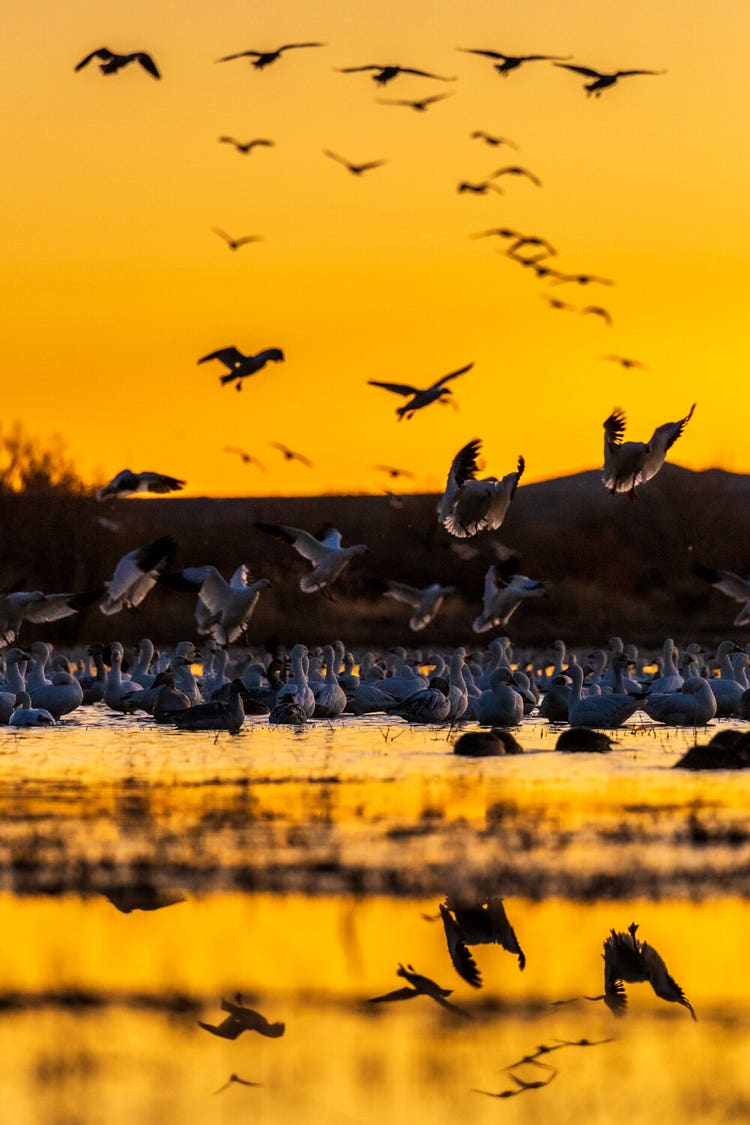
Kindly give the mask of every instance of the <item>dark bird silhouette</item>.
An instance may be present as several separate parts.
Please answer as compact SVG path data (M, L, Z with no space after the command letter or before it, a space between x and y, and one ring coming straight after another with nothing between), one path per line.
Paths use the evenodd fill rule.
M283 1036L285 1029L285 1024L281 1022L270 1023L261 1013L241 1005L242 996L238 995L236 1004L222 998L221 1005L222 1010L230 1014L218 1025L214 1025L201 1021L197 1021L199 1026L205 1030L220 1037L234 1040L245 1031L252 1030L266 1037L277 1038Z
M482 130L474 130L470 135L470 139L479 139L483 141L488 145L492 147L498 147L504 144L518 151L519 147L517 143L506 137L490 134Z
M304 43L294 43L286 44L273 51L265 51L248 50L220 58L217 62L230 61L241 58L248 58L255 69L262 69L278 60L283 52L291 49L323 47L328 44L317 42L306 42Z
M471 1019L471 1015L447 1000L453 990L443 988L431 979L415 972L413 965L398 965L397 974L408 982L408 986L393 991L383 995L370 998L368 1002L373 1003L386 1002L411 999L421 995L428 996L443 1007L466 1019Z
M75 71L79 71L95 58L101 60L100 69L103 74L113 74L134 61L155 78L160 79L161 75L151 55L143 51L138 51L126 54L117 54L104 46L92 52L82 59L75 67Z
M242 387L242 380L260 371L269 361L280 362L285 358L282 350L278 348L268 348L254 355L245 355L233 346L219 349L200 358L197 364L202 364L211 360L217 360L229 369L229 373L219 377L222 385L236 381L236 390L240 391Z
M724 729L715 734L707 745L693 745L672 767L694 770L734 769L750 769L750 732L733 729Z
M228 244L229 249L234 251L246 244L257 242L262 240L261 236L250 235L237 238L233 238L221 228L211 227L212 231Z
M583 1048L601 1045L615 1041L614 1037L609 1037L604 1039L591 1041L587 1037L572 1041L568 1040L554 1039L551 1045L545 1043L538 1045L535 1051L525 1055L515 1062L504 1069L510 1071L524 1064L528 1064L546 1067L547 1064L539 1063L540 1057L568 1047L578 1047Z
M220 731L224 730L233 735L239 733L244 722L245 714L242 696L244 685L241 680L237 679L231 682L229 689L229 700L212 699L207 702L197 704L185 710L177 710L170 716L170 720L179 730L194 731Z
M616 492L628 492L634 499L636 486L653 478L663 466L667 452L683 432L695 409L695 402L685 417L674 422L668 422L656 428L648 442L622 442L626 424L625 412L617 407L603 423L605 433L603 479L605 484L612 494Z
M560 311L567 311L574 312L578 311L575 306L566 301L543 294L542 299L546 301L550 308Z
M391 392L405 397L409 397L410 401L395 410L399 420L413 417L416 411L436 401L445 402L452 394L451 389L444 386L447 382L465 373L473 367L473 362L444 376L425 389L420 389L410 385L383 382L368 380L368 384L385 389Z
M458 193L486 194L490 190L500 194L504 194L503 189L489 180L478 182L471 182L463 181L458 184L457 189Z
M124 885L108 887L99 892L120 912L128 914L135 910L150 912L186 901L186 896L180 892L163 889L150 885Z
M286 461L290 461L294 460L311 469L314 467L313 462L306 456L289 448L282 443L275 441L269 441L268 444L280 452Z
M523 240L525 236L519 231L509 228L490 228L471 235L473 239L495 236L505 239L510 239L516 241Z
M430 106L453 96L452 94L439 94L417 99L376 99L379 104L393 105L410 108L419 112L425 112Z
M573 56L564 56L534 55L514 56L491 50L459 48L457 49L467 53L471 53L494 60L502 60L498 63L494 63L494 67L502 76L507 77L510 72L517 69L527 62L534 61L551 61L567 59Z
M602 276L583 273L575 274L558 273L552 284L556 284L575 283L584 286L590 284L615 285L614 280Z
M244 464L255 465L262 471L267 472L265 465L257 458L255 456L240 448L231 446L233 447L224 447L224 452L237 454Z
M445 77L421 70L393 64L370 64L362 66L341 68L336 68L339 73L353 73L373 71L372 78L378 85L384 85L391 81L401 74L406 74L443 81L455 81L456 77Z
M237 1073L232 1073L226 1083L212 1093L218 1094L224 1091L232 1084L237 1084L248 1087L257 1087L263 1084L241 1078Z
M542 1066L550 1072L548 1078L531 1081L522 1079L517 1076L510 1070L508 1076L516 1085L516 1089L508 1089L496 1093L484 1090L474 1088L472 1092L476 1092L488 1096L501 1099L504 1099L521 1094L530 1090L539 1089L548 1085L556 1076L558 1072L556 1069L546 1064L534 1063L538 1066Z
M379 160L371 161L360 164L354 164L330 150L324 149L324 154L342 165L351 173L356 176L360 176L365 172L382 166L388 162L385 160Z
M610 751L616 743L607 735L603 732L585 727L571 727L561 732L557 740L555 750L569 752L594 752L598 753Z
M513 734L509 731L497 729L466 732L457 739L453 748L454 754L473 757L498 756L523 753L523 748Z
M136 473L128 469L124 469L116 474L108 483L98 490L96 496L98 501L103 501L120 497L130 496L136 493L146 493L163 494L180 490L185 486L185 481L158 472L144 471Z
M409 479L415 479L415 474L410 471L396 467L387 465L378 465L373 467L377 471L386 473L393 479L397 479L401 477L405 477Z
M611 315L607 309L603 307L590 305L585 307L580 310L583 315L589 314L599 317L606 325L611 327L613 323Z
M526 959L504 909L502 897L494 896L484 901L472 903L447 900L440 904L440 913L443 923L449 954L456 972L474 988L482 988L481 974L468 947L480 944L499 944L507 951L517 955L519 969L524 970Z
M636 938L637 924L631 923L626 934L612 929L604 944L605 997L614 995L619 984L623 997L614 1004L608 1004L616 1014L624 1014L626 1004L622 982L628 983L648 981L654 992L659 998L682 1005L688 1009L693 1019L697 1019L691 1004L678 984L670 975L662 958L652 946Z
M254 139L244 142L242 142L233 137L224 135L218 138L219 143L228 143L233 145L237 151L243 154L247 154L252 151L255 147L274 147L274 141L267 139Z
M698 564L694 569L696 576L710 583L715 589L736 601L745 603L733 623L736 627L750 624L750 575L744 578L740 575L732 571L713 568Z
M604 89L611 87L621 78L630 76L645 75L659 75L666 74L665 70L654 71L641 69L625 70L620 70L610 73L603 73L591 68L574 65L561 61L557 61L553 64L592 79L591 83L583 83L587 96L599 97Z
M636 359L613 354L601 356L603 360L615 362L621 365L624 369L628 370L632 369L647 370L647 365Z
M492 179L506 175L523 176L527 178L538 187L542 186L541 181L537 176L527 169L521 166L505 166L498 169L490 175Z
M517 256L519 250L523 249L528 246L533 247L538 247L542 252L538 254L532 259L525 259L525 263L529 265L533 265L544 257L553 256L557 254L556 250L548 240L538 236L533 236L519 235L517 239L508 247L506 251L507 255L513 257Z

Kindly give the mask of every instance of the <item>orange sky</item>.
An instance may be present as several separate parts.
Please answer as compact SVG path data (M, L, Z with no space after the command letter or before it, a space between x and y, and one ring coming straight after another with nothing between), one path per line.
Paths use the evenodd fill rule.
M396 8L329 0L312 5L298 0L252 9L242 0L102 5L97 0L28 4L12 0L6 14L6 174L0 187L11 288L5 299L5 426L17 419L41 438L60 433L84 477L106 479L125 466L183 476L190 495L375 491L389 483L374 464L402 465L417 474L412 488L440 489L455 451L473 437L483 438L488 470L502 476L524 453L528 482L602 464L602 422L615 404L626 408L630 437L646 440L656 424L681 417L696 400L696 414L672 454L683 465L749 471L743 304L750 245L746 213L750 174L742 130L750 114L746 68L747 6L737 2L511 2L410 0ZM468 235L497 225L547 237L560 251L552 266L614 278L616 286L548 285L500 254L503 242ZM667 69L667 75L626 78L597 99L585 97L580 76L538 61L502 78L488 60L455 50L460 47L573 56L572 62L600 69ZM423 385L473 360L475 368L453 384L458 411L434 404L410 421L396 422L397 396L366 385L372 379ZM200 355L231 344L248 353L277 345L287 357L249 380L241 394L219 385L219 364L196 365ZM75 63L102 44L116 51L149 50L164 74L160 83L135 66L105 78L94 64L75 74ZM458 78L454 84L402 76L380 89L367 74L338 74L335 67L395 62ZM305 40L324 40L324 48L291 51L262 72L242 60L216 64L221 55ZM505 177L505 195L457 194L459 180L477 181L505 164L521 164L543 181ZM356 162L387 158L388 164L358 178L322 154L326 147ZM453 95L422 114L375 99ZM546 305L544 292L576 306L605 306L615 323ZM271 137L276 145L244 156L217 138ZM284 463L267 441L282 441L313 459L315 470ZM211 230L212 226L265 239L232 253ZM520 150L490 148L468 135L476 128L512 137ZM601 357L611 352L636 357L649 367L629 374ZM266 463L267 473L245 466L223 446L242 446Z

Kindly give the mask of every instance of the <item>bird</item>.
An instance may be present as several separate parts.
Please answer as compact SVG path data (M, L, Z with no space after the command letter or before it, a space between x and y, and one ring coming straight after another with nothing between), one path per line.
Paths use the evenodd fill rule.
M407 107L419 112L425 112L430 106L453 96L452 94L439 94L412 100L406 99L375 99L380 104L384 104Z
M120 54L113 52L106 47L102 47L85 56L75 67L75 72L79 71L95 58L101 60L100 65L101 72L106 75L115 73L127 65L135 62L155 78L160 79L161 75L156 64L150 54L141 50L125 54Z
M279 348L274 347L263 350L254 355L245 355L233 346L219 349L200 358L196 363L201 364L213 360L218 360L228 369L228 373L219 377L222 385L236 381L236 390L240 391L242 387L242 380L258 372L269 362L282 362L285 358L283 351Z
M541 180L533 173L527 169L521 166L504 166L492 173L490 178L494 179L504 175L523 176L529 179L535 186L542 187Z
M674 422L668 422L656 428L648 442L622 442L626 424L626 413L620 408L615 408L602 425L605 430L603 480L612 495L618 492L628 492L632 500L637 486L653 478L663 466L668 450L681 435L693 414L696 405L694 402L686 416Z
M532 55L514 56L491 50L463 48L458 48L458 50L479 55L487 58L501 60L500 62L494 64L495 69L504 77L527 62L534 61L550 61L559 60L572 57L566 56Z
M701 676L689 676L678 690L652 694L641 703L642 710L653 720L670 726L680 726L695 727L707 725L717 714L717 700L708 681Z
M456 77L446 77L422 70L393 64L368 64L361 66L342 68L336 68L339 73L353 73L373 71L372 78L378 85L385 85L401 74L405 74L443 81L455 81Z
M611 315L605 307L590 305L581 309L580 312L584 315L589 314L597 316L602 319L605 324L611 327L613 323L613 320Z
M660 75L665 74L666 70L646 70L642 69L620 70L609 73L599 72L595 69L571 64L561 61L555 61L553 65L566 69L593 80L589 83L584 83L584 88L587 96L600 97L603 90L614 85L620 78L639 75Z
M244 464L252 465L256 465L261 471L266 472L267 470L264 464L257 458L243 449L232 446L225 446L223 451L228 453L237 454Z
M261 70L279 59L283 52L292 49L323 47L328 44L317 42L288 43L272 51L247 50L220 58L217 62L231 61L237 59L247 57L255 69Z
M575 306L566 301L543 294L542 295L542 299L546 301L551 309L562 311L567 311L574 312L578 311Z
M107 589L107 595L100 605L101 612L106 615L112 615L124 608L132 609L138 607L156 584L160 574L170 565L177 551L177 542L170 536L163 536L126 554L120 559L110 580L104 583Z
M499 194L504 194L503 188L489 180L477 182L461 181L457 187L457 192L484 195L489 191L493 191Z
M232 735L239 733L245 718L244 706L242 696L244 685L240 679L234 679L230 685L227 700L215 699L200 703L183 710L176 710L171 713L169 721L180 730L195 731L218 731L225 730Z
M627 1002L622 983L649 982L654 992L659 998L682 1005L688 1009L693 1020L697 1020L695 1011L681 988L668 972L665 962L656 950L646 942L637 939L636 934L639 927L634 921L628 928L627 933L610 930L610 935L604 943L605 1004L607 995L612 998L608 1005L617 1014L624 1014Z
M227 143L233 145L237 151L243 154L247 154L257 147L273 147L275 142L269 139L259 138L250 140L243 142L231 136L223 135L218 138L219 143Z
M242 997L238 995L236 1003L222 998L221 1005L222 1010L230 1014L218 1025L212 1025L202 1021L197 1021L199 1026L205 1030L217 1036L233 1040L245 1031L252 1030L266 1037L277 1038L283 1036L285 1029L285 1024L281 1021L272 1023L260 1013L249 1008L242 1006L241 1001Z
M190 567L161 577L162 583L198 592L198 604L196 611L199 633L211 636L216 643L223 646L234 643L242 636L246 636L247 626L258 602L261 591L271 587L271 583L266 577L254 581L244 563L236 569L228 583L213 565Z
M377 465L372 467L377 471L388 474L393 480L403 477L410 479L415 479L415 474L408 470L393 466L387 465Z
M524 970L526 958L519 944L514 930L508 919L501 896L492 896L479 901L469 902L447 898L439 907L451 961L458 974L474 988L482 988L481 974L468 947L481 944L497 944L507 951L517 955L519 969Z
M447 1000L453 990L443 988L430 978L416 972L412 965L399 964L397 975L403 978L408 982L407 986L380 996L370 998L368 1002L373 1003L403 1000L411 999L421 995L430 997L443 1007L467 1019L471 1018L467 1012Z
M212 231L225 241L230 250L235 251L244 245L257 242L262 240L262 236L251 235L234 238L221 228L211 227Z
M516 470L501 478L491 477L476 479L481 443L481 439L473 439L458 451L451 464L445 490L437 510L439 521L449 533L458 538L469 538L483 531L496 530L501 526L525 469L525 459L519 455Z
M571 681L571 694L568 709L570 727L586 727L600 729L610 729L622 726L642 705L641 699L625 692L617 691L607 694L583 696L582 692L584 673L580 664L570 664L566 673ZM620 658L626 663L625 658Z
M18 591L0 595L0 646L13 644L24 620L34 623L46 623L69 617L98 599L103 591L99 589L80 593L67 593L45 594L40 591Z
M462 734L456 741L452 751L459 756L476 757L501 756L523 753L523 748L513 734L508 730L492 728L488 730L472 731Z
M297 461L306 467L311 469L314 468L313 462L305 455L286 446L282 443L275 441L269 441L268 444L272 447L277 449L282 455L285 460L290 461Z
M516 142L503 136L494 135L482 130L475 130L470 133L470 139L479 139L483 141L488 145L492 147L498 147L504 144L518 151L519 147Z
M472 628L474 632L481 633L493 628L505 626L524 599L547 596L544 583L518 573L511 573L518 565L517 559L511 559L501 567L495 564L491 565L486 573L483 593L482 612L473 621Z
M556 741L555 750L565 752L592 752L599 753L611 751L616 743L607 735L600 731L585 727L570 727L561 732Z
M446 596L455 592L455 586L442 586L437 582L422 588L418 588L395 581L389 580L384 583L383 595L401 602L411 607L414 611L409 621L410 628L414 631L421 631L434 619L441 607Z
M356 176L360 176L365 172L382 166L388 162L385 160L376 160L367 162L360 164L354 164L330 150L324 148L323 153L342 165L351 173Z
M96 497L99 502L117 498L121 498L140 493L164 494L180 490L185 486L186 481L161 473L150 471L135 472L126 468L117 473L107 484L97 490Z
M24 691L18 693L15 700L15 706L8 719L8 725L16 727L27 727L50 726L56 724L56 720L46 708L32 707L30 695Z
M608 354L600 357L606 361L616 362L626 370L636 369L643 370L647 370L647 365L639 360L615 354Z
M541 251L532 259L522 259L527 264L532 266L545 257L553 256L557 254L556 250L548 240L538 236L533 236L519 235L515 241L507 248L506 254L513 257L518 255L518 251L526 246L539 247Z
M368 380L368 385L379 387L399 395L409 398L409 402L395 410L399 420L412 418L418 409L423 408L436 401L445 402L452 394L451 389L444 386L447 382L458 377L468 371L474 366L473 362L442 377L430 386L424 389L420 389L410 385Z
M325 527L317 538L305 530L286 525L279 525L262 522L254 522L253 527L291 546L304 558L313 564L313 570L300 579L300 589L306 593L322 592L331 599L330 587L353 558L370 550L365 544L359 544L345 548L341 546L341 533L333 527Z
M249 1087L257 1087L263 1084L241 1078L237 1073L232 1073L226 1083L225 1083L212 1093L219 1094L233 1084L238 1084Z
M715 589L738 602L744 603L733 624L738 627L750 624L750 575L744 578L732 571L712 568L699 564L693 568L696 576L710 583Z
M613 280L599 275L594 275L586 273L570 274L563 273L559 271L554 271L554 275L551 284L556 285L570 283L575 283L584 286L590 284L598 284L611 286L615 284Z

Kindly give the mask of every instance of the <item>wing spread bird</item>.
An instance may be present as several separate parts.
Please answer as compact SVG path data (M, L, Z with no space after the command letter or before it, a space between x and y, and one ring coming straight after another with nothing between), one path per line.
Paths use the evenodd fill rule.
M390 597L409 606L415 611L409 621L410 628L414 631L421 631L434 619L442 605L444 598L455 591L455 586L442 586L436 583L423 588L417 588L401 583L389 580L385 583L384 596Z
M261 351L254 355L246 356L233 346L219 349L200 358L197 362L200 364L216 359L228 368L228 374L219 377L221 384L236 382L236 389L241 391L243 379L254 374L259 371L269 362L281 362L285 359L283 351L279 348L269 348Z
M632 922L627 933L616 932L613 928L604 943L605 983L605 1003L608 995L613 999L609 1005L616 1014L623 1014L626 1002L623 982L631 983L648 981L657 996L667 1001L677 1003L687 1008L693 1019L697 1019L692 1006L681 988L668 972L665 962L654 948L636 937L638 925Z
M694 571L697 576L708 582L717 590L736 601L745 603L733 623L737 627L750 624L750 575L744 579L737 573L727 570L719 570L701 565L696 565Z
M110 482L98 490L96 496L99 501L132 495L138 493L145 493L164 494L181 490L187 482L161 473L150 471L143 471L136 473L128 469L124 469L115 475Z
M246 57L254 61L250 64L257 69L262 69L279 59L283 52L292 49L320 47L327 46L323 42L303 42L286 44L272 51L247 50L220 58L217 62L231 61L237 59Z
M105 74L115 73L130 63L136 62L145 70L155 78L159 79L161 75L152 57L147 52L138 51L126 54L118 54L105 47L101 47L86 56L74 67L75 71L79 71L95 58L101 60L100 67L101 72Z
M253 1030L266 1037L275 1038L281 1037L285 1030L285 1024L281 1022L270 1023L261 1013L223 999L221 1003L222 1010L227 1011L228 1015L220 1024L214 1025L201 1021L197 1021L199 1026L205 1030L217 1036L229 1039L235 1039L244 1031Z
M310 469L314 467L313 462L306 456L299 452L293 450L282 443L275 441L270 441L268 444L282 453L282 456L287 460L296 460Z
M216 643L223 646L234 643L245 632L262 590L270 588L271 582L264 578L253 581L245 564L237 568L228 583L214 566L190 567L168 576L167 584L175 588L187 588L198 593L198 602L195 613L199 633L211 636Z
M375 169L386 164L387 160L376 160L358 164L352 163L331 150L323 149L324 154L342 165L353 174L358 176L367 171Z
M445 81L455 81L456 77L446 77L422 70L393 64L369 64L361 66L342 68L337 68L339 73L355 73L373 71L373 80L380 85L384 85L396 78L400 74L405 74Z
M251 235L234 238L222 229L213 227L212 231L225 241L231 250L236 250L244 245L262 241L262 236Z
M642 75L661 75L667 72L663 70L654 70L640 69L620 70L609 73L599 72L595 69L567 63L563 61L556 61L552 64L593 80L589 83L584 83L584 88L588 96L592 95L599 97L604 89L612 86L622 77Z
M324 592L330 596L329 588L354 556L365 553L370 549L361 544L345 548L341 546L341 534L334 528L328 528L323 540L317 538L305 530L283 525L255 522L253 526L267 534L291 546L304 558L313 564L313 570L300 579L300 589L307 593Z
M666 423L656 428L648 443L636 442L623 442L626 422L625 411L616 407L603 424L604 432L604 455L603 478L605 484L612 494L616 492L628 492L634 499L636 486L653 478L663 466L668 451L681 434L692 416L696 404L694 403L685 417L674 422Z
M462 448L453 459L448 476L445 492L438 508L438 520L450 533L458 538L467 538L486 530L496 530L501 526L525 468L524 458L519 456L516 470L500 479L493 477L477 480L478 458L481 447L481 439L474 439Z
M536 175L527 169L521 166L505 166L498 169L491 174L491 179L497 178L506 175L523 176L527 178L538 187L542 186L541 181Z
M46 623L69 617L99 598L103 593L102 589L78 594L72 593L45 594L40 591L23 592L18 591L5 595L0 595L0 644L9 645L13 643L24 620L34 623Z
M177 542L170 536L164 536L127 554L118 562L112 578L106 584L107 594L100 606L101 612L110 616L124 608L134 608L139 605L156 584L160 575L171 563L177 551Z
M547 596L544 583L515 572L509 580L504 577L508 570L517 566L517 560L511 558L502 570L493 564L486 573L483 595L482 611L472 624L473 631L478 633L487 631L494 627L504 627L524 599Z
M409 402L395 410L400 421L403 417L411 418L416 411L437 400L443 400L452 394L451 389L446 387L445 384L463 374L473 367L473 362L444 376L429 387L422 390L411 385L368 380L368 385L377 386L399 395L410 398Z

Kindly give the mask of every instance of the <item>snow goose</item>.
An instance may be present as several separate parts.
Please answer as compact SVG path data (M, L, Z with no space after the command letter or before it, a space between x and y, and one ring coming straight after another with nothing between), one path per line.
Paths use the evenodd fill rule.
M410 385L375 381L369 380L367 384L385 389L391 392L409 398L408 402L395 410L399 421L405 417L409 419L413 417L414 413L436 401L444 402L452 400L452 390L444 385L449 381L465 373L473 367L473 362L444 376L427 388L420 389Z
M264 368L268 362L281 362L285 359L283 351L277 347L267 348L253 355L245 355L233 346L219 349L200 358L197 362L201 364L213 360L221 362L228 370L228 374L220 376L221 385L236 382L236 391L242 391L242 379L251 376Z
M581 693L583 682L583 671L579 664L571 664L567 673L571 680L571 696L569 704L569 722L572 727L586 727L610 729L619 727L641 707L641 701L626 694L613 693L609 694L583 697Z
M128 715L137 709L137 705L133 698L136 693L140 693L144 690L141 686L128 678L124 679L122 673L122 665L124 654L124 648L120 642L115 642L111 645L110 658L110 666L103 694L103 702L112 710Z
M507 727L520 725L524 715L524 701L522 695L513 688L513 673L509 668L501 667L492 673L489 689L481 693L478 703L478 720L480 724L495 727Z
M697 1018L691 1004L680 987L668 972L665 962L652 946L636 938L637 924L631 923L626 933L612 931L604 943L605 994L619 992L621 998L618 1007L621 1015L625 1008L626 998L622 986L623 982L631 983L648 981L656 995L660 998L670 1002L678 1003L687 1008L693 1019Z
M387 705L382 709L387 713L395 714L411 723L425 724L442 723L449 719L451 707L449 696L449 682L441 677L434 677L427 688L420 690L393 704Z
M245 714L242 693L244 686L240 679L232 681L229 691L229 701L212 700L172 713L170 720L178 729L194 731L225 730L232 734L237 734L243 725Z
M0 596L0 645L11 645L16 638L24 620L34 623L46 623L69 617L89 605L101 596L102 590L89 591L91 592L46 594L40 591L23 592L19 591Z
M94 59L100 60L99 67L102 74L107 75L113 74L131 63L136 63L153 77L157 79L161 78L158 68L151 55L144 51L138 51L122 54L114 52L106 47L102 47L91 52L78 63L74 68L77 73Z
M399 582L389 580L384 583L383 595L394 599L411 607L414 611L409 621L409 628L414 631L421 631L434 619L441 607L445 597L455 592L455 586L441 586L438 582L422 588L418 588Z
M151 691L155 692L155 700L153 704L152 713L154 720L161 724L171 722L174 712L186 710L191 707L191 702L187 695L176 686L173 674L169 672L160 672L156 678L163 681L160 685L155 684Z
M189 567L170 575L165 575L163 581L168 585L173 585L180 581L182 589L191 589L199 593L195 614L199 633L210 635L216 643L222 646L233 643L241 636L245 635L248 623L257 605L261 590L271 588L271 582L265 578L252 580L248 568L243 564L237 568L228 583L214 566Z
M714 588L736 601L745 603L733 623L736 626L750 625L750 576L743 578L734 572L727 570L719 570L701 565L694 567L694 573L699 577L710 583Z
M35 642L30 649L32 660L27 683L27 689L34 707L45 709L57 720L63 715L70 713L79 707L83 701L83 690L78 681L67 671L54 672L51 679L46 678L45 670L50 654L49 646L42 642Z
M324 647L323 655L326 672L324 682L311 685L315 700L314 718L334 719L338 717L347 706L347 697L345 691L340 685L336 674L334 650L333 646L328 645Z
M662 674L650 682L649 687L651 695L678 691L682 685L684 681L678 670L677 662L678 654L672 638L666 638L663 645Z
M448 718L452 723L466 716L468 705L468 689L463 674L464 663L466 655L465 649L458 647L451 657L448 681L449 685L448 692L450 707Z
M605 433L603 479L611 494L618 492L628 492L634 499L636 486L653 478L663 466L668 450L681 435L692 415L696 404L694 403L686 416L677 421L666 423L656 428L648 443L638 442L622 442L626 424L626 415L622 409L616 407L603 424Z
M482 531L498 529L501 525L525 468L524 458L519 456L516 470L499 479L495 477L476 479L481 441L475 438L458 451L451 464L445 491L438 508L438 521L453 535L458 538L471 537Z
M717 707L716 718L739 716L740 699L747 686L744 670L747 664L747 656L731 641L721 641L716 654L720 670L720 676L711 678L707 681L716 699Z
M145 471L135 472L126 468L117 473L109 482L97 491L96 497L99 502L112 499L126 497L139 493L164 494L181 490L187 482L177 478L153 471Z
M307 646L300 644L295 644L290 655L292 670L292 677L279 690L276 696L276 704L292 702L302 709L306 718L312 717L315 709L315 698L308 681L308 671L309 663Z
M504 908L502 897L494 896L486 900L469 902L447 898L439 907L451 961L458 974L474 988L482 987L482 977L468 947L481 944L497 944L507 951L517 956L519 970L524 970L526 959Z
M293 547L301 556L313 564L313 570L300 579L300 589L307 593L322 592L331 599L330 586L354 557L369 551L367 546L360 544L345 548L341 546L341 533L333 527L327 527L316 537L304 530L289 526L255 522L254 527Z
M0 685L0 689L15 696L19 693L26 690L26 669L30 658L28 653L17 647L8 650L5 655L6 676L4 682Z
M135 549L124 556L117 564L113 576L105 585L107 589L107 596L100 605L101 612L106 615L112 615L126 608L133 608L141 604L147 595L155 586L160 576L171 562L177 550L176 541L170 536L164 536L142 547Z
M16 698L16 706L9 718L8 722L10 726L26 727L55 725L56 720L50 712L43 708L32 708L30 696L27 692L19 692Z
M717 714L717 703L708 681L700 677L689 677L678 690L662 694L651 696L640 705L645 714L655 721L671 726L704 726Z
M485 632L492 628L505 626L522 601L531 598L546 596L546 590L543 582L517 573L507 580L504 576L507 572L492 564L488 570L485 579L483 595L482 612L475 619L472 625L473 631L477 633Z

